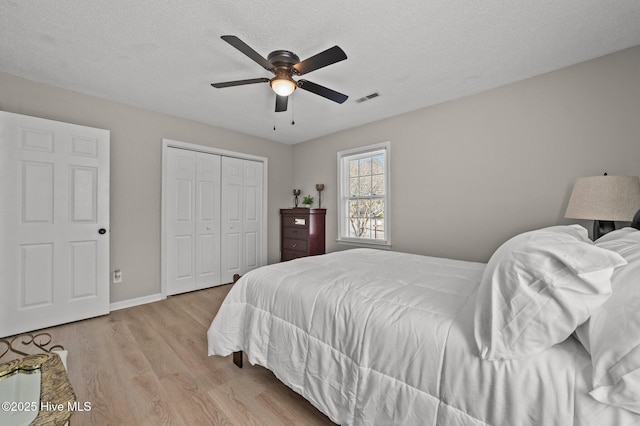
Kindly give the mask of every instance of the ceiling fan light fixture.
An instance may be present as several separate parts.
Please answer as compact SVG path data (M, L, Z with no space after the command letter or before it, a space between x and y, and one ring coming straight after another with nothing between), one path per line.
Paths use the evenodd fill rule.
M214 83L210 85L218 89L222 88L269 82L271 88L276 94L275 112L282 112L287 110L288 98L298 87L303 90L340 104L344 103L348 98L348 96L336 91L304 79L296 81L291 77L304 75L316 70L347 59L346 55L340 47L334 46L306 59L301 61L295 53L287 50L276 50L272 52L265 58L236 36L224 34L221 38L249 58L275 75L272 79L265 77Z
M297 86L294 80L289 77L275 77L270 81L270 85L273 90L277 95L284 96L288 96L292 94L295 90Z

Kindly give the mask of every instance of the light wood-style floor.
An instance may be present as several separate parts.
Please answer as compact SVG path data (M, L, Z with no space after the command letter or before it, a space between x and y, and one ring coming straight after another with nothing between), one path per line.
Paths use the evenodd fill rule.
M271 372L261 367L249 365L245 358L244 369L234 366L230 357L208 357L206 335L209 326L231 285L218 287L170 297L163 301L116 311L105 316L42 330L52 334L54 344L62 344L68 352L68 373L78 401L91 403L91 411L75 413L71 419L71 426L88 425L275 425L282 424L333 425L331 421L300 396L278 381Z

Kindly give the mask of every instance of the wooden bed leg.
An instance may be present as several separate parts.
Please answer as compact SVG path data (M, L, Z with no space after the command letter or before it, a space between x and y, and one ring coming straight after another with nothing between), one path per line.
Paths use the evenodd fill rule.
M243 366L243 351L236 351L238 352L233 352L233 362L238 368L242 368ZM234 284L239 280L241 276L238 274L234 274L233 279L233 284Z
M238 351L233 353L233 362L238 368L242 368L243 366L243 353L242 351Z

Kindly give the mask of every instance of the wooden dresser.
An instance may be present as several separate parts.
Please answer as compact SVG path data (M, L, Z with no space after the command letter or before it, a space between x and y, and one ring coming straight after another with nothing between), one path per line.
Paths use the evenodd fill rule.
M326 209L302 208L280 209L281 221L281 261L285 261L307 256L325 254L325 223Z

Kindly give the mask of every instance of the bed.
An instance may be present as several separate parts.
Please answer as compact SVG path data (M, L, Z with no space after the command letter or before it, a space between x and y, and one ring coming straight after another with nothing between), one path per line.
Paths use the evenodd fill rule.
M612 355L608 316L633 297L623 294L615 298L618 279L628 282L640 276L640 233L632 228L612 232L602 244L589 242L585 228L572 225L547 228L518 235L499 248L487 264L369 249L354 249L265 266L246 274L232 288L208 330L208 355L227 356L242 350L250 363L262 365L338 424L361 425L425 425L446 426L513 425L640 425L640 409L632 404L639 396L635 360L626 360L627 370L621 372L615 357L624 357L635 340L623 335L624 344ZM625 333L634 333L639 309ZM608 399L595 392L604 387L614 396ZM624 291L639 291L626 284ZM598 341L607 339L604 350Z

